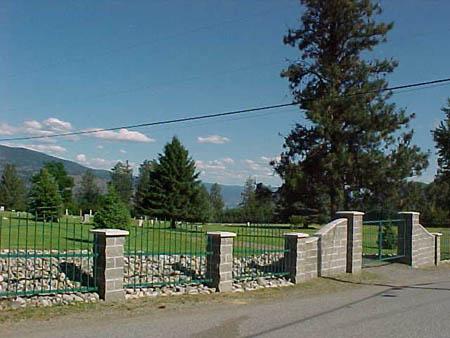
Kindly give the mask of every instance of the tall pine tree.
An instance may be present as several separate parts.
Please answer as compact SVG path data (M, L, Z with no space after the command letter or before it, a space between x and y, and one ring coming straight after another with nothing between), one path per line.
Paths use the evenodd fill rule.
M433 132L434 141L435 141L438 152L438 173L434 182L432 183L434 195L432 200L434 200L434 212L440 214L440 219L445 219L450 222L450 99L448 99L447 106L442 108L442 110L446 117Z
M444 121L442 121L437 128L433 131L433 135L436 146L438 150L438 176L445 178L449 183L450 179L450 97L447 103L447 107L443 107L442 110L446 116Z
M29 201L30 211L39 218L48 220L57 218L61 215L63 202L59 190L58 185L54 177L50 174L46 168L42 168L39 173L32 177L32 186L30 192Z
M150 175L150 182L147 200L149 213L154 216L170 220L172 228L175 228L177 220L198 220L198 197L200 187L200 183L198 179L199 174L196 169L194 160L190 157L188 152L177 137L173 137L172 141L165 145L163 153L158 155L158 161Z
M119 161L112 169L111 174L111 184L114 188L123 203L129 208L131 200L133 193L133 182L132 169L127 160L125 164Z
M210 203L212 211L212 217L213 221L218 222L220 221L223 211L224 207L224 203L223 199L220 185L216 183L214 183L211 187L210 189L209 196Z
M25 210L26 206L26 190L23 182L17 174L15 166L11 164L6 164L4 167L0 182L0 205L1 205L8 209L21 210Z
M69 176L62 162L47 162L44 166L49 173L53 176L58 186L59 191L65 208L72 208L73 210L72 190L74 186L74 181L73 177Z
M316 202L324 205L315 205L317 209L327 209L332 215L337 209L361 207L368 203L381 203L409 177L420 174L427 165L427 156L416 146L411 144L413 133L407 126L413 116L402 109L397 109L394 103L388 103L391 93L382 91L389 86L384 77L395 69L397 62L390 59L369 59L369 53L380 43L386 40L386 34L394 25L376 22L374 16L381 13L380 7L369 0L332 0L326 1L300 0L305 9L299 29L290 29L284 39L285 44L299 49L301 57L282 72L282 76L289 80L294 100L304 112L308 124L297 124L286 138L280 162L275 165L276 171L284 181L284 185L289 184L292 177L296 177L302 191L298 196L307 198L312 193ZM293 176L292 170L298 173Z
M101 196L100 189L97 184L95 176L91 170L87 170L83 175L81 181L79 190L77 195L79 207L85 212L91 210L95 210L99 209Z
M157 162L153 160L151 161L145 160L141 165L139 169L139 175L134 198L134 202L135 214L139 216L149 215L150 211L150 207L148 203L149 199L148 195L150 190L150 178L152 170L156 167Z

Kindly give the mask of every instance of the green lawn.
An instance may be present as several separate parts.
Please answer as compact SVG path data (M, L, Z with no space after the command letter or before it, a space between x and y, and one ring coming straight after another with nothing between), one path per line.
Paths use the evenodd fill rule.
M153 225L149 222L140 227L136 224L128 228L130 233L126 241L125 250L130 253L141 251L155 254L160 253L193 253L204 254L206 246L206 231L230 231L238 234L235 240L235 255L245 255L272 250L279 251L284 248L284 242L283 233L292 231L313 234L318 230L319 226L306 229L295 229L287 225L277 225L257 227L242 225L206 224L202 225L188 224L178 225L176 229L171 229L168 222L158 222ZM79 217L62 217L59 223L51 222L37 222L31 219L27 220L24 213L21 217L16 217L16 213L6 213L0 213L0 249L21 250L87 250L92 248L93 235L89 232L93 225L80 223ZM363 255L378 255L378 227L374 225L364 225L363 232ZM427 228L431 232L439 232L443 233L441 240L441 259L450 259L450 228ZM390 249L382 249L382 255L387 257L397 254L397 247Z
M203 225L187 224L177 225L177 229L171 229L168 222L158 222L153 225L149 221L140 228L136 224L128 228L130 235L126 238L125 250L129 252L143 251L150 253L204 253L206 246L206 231L228 231L237 233L236 246L246 252L250 247L261 251L270 249L277 250L283 249L284 245L283 233L294 231L306 232L312 234L318 229L294 229L286 225L275 225L256 228L243 225L238 226L218 224L207 224ZM21 250L76 250L81 249L86 250L92 247L93 236L91 232L92 224L81 224L78 217L62 217L59 222L48 222L36 221L0 212L0 249Z

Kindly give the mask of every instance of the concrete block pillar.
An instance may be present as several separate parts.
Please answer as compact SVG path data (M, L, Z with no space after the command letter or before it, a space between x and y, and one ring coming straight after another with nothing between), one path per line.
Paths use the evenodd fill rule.
M98 287L99 297L107 302L125 300L125 295L123 287L124 269L124 245L125 237L129 235L128 231L116 229L94 229L90 231L94 234L94 278Z
M211 279L211 287L215 287L217 291L222 292L232 291L233 279L232 270L233 272L233 241L237 234L230 232L207 232L207 258L206 263L207 267L206 274L207 279Z
M403 221L398 227L398 254L405 257L400 259L401 262L409 265L413 265L413 234L415 229L419 224L420 212L400 212L399 215Z
M363 240L362 236L363 224L363 219L364 213L357 211L339 211L335 214L337 218L347 218L347 254L346 273L357 273L361 271L362 267L362 244Z
M290 280L295 284L303 282L318 276L318 245L317 247L318 237L309 237L309 235L304 233L284 233L285 243L285 249L286 251L284 256L285 264Z
M440 264L441 259L440 248L440 244L442 233L430 233L434 236L435 242L435 259L434 263L436 266Z

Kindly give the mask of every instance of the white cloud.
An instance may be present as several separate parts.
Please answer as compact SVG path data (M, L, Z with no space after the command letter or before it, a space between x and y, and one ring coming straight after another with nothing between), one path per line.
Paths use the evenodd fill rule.
M119 152L123 154L126 154L128 152L126 150L122 149L120 149Z
M90 167L101 169L110 169L119 161L117 160L110 160L102 158L97 157L93 158L89 158L84 154L80 153L82 154L77 154L75 158L77 162Z
M57 118L51 117L43 121L43 124L50 129L56 131L68 131L72 129L72 126L70 122L63 121Z
M222 161L223 162L227 164L233 164L234 162L235 161L231 158L227 157L225 158L223 158Z
M87 160L87 158L85 154L80 154L76 155L76 160L80 162L85 163Z
M6 123L0 123L0 135L12 135L16 133L18 129Z
M227 168L221 162L216 160L214 161L203 161L200 160L196 161L196 167L201 170L224 170Z
M27 120L29 121L24 121L23 126L26 128L36 129L40 129L42 128L42 124L39 122L35 120Z
M149 137L146 135L136 131L130 131L127 129L120 129L118 132L114 131L102 131L98 129L99 128L89 129L91 131L99 130L100 131L90 134L92 137L104 139L109 140L119 141L140 142L147 143L156 141L154 139Z
M66 153L67 149L61 146L52 144L29 144L25 145L17 145L17 146L37 151L44 152L59 154Z
M210 136L203 137L201 136L197 137L197 142L200 143L220 144L222 144L230 142L230 139L224 136L216 135L208 135Z
M260 170L261 168L260 164L259 164L255 161L250 159L246 159L243 161L246 165L246 166L253 170Z
M105 147L102 145L97 145L96 148L98 149L102 149Z

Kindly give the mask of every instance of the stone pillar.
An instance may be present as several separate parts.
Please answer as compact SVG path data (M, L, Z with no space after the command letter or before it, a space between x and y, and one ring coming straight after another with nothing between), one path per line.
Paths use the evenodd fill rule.
M400 212L399 214L403 221L398 227L398 254L405 257L399 260L404 263L409 265L413 265L413 230L419 222L420 213L416 212Z
M347 218L347 254L346 273L357 273L361 271L362 267L362 245L363 237L362 239L363 219L364 213L357 211L339 211L335 214L337 218Z
M415 268L419 268L436 264L436 254L438 249L437 246L441 243L436 243L436 236L427 231L427 229L422 226L419 221L419 212L402 212L399 213L404 220L403 224L399 228L399 248L403 248L403 252L399 251L400 254L404 254L403 262L408 264Z
M207 232L207 258L206 263L207 267L206 274L207 279L211 279L211 287L215 287L218 292L226 292L232 290L233 280L232 270L233 268L233 240L236 234L231 232Z
M123 287L124 267L124 244L125 238L130 232L117 229L94 229L90 231L94 234L94 278L98 287L99 297L107 302L112 301L118 301L126 299Z
M309 280L318 276L318 263L317 259L318 255L318 246L317 248L318 237L309 237L309 235L304 233L284 233L285 241L285 256L284 254L285 265L288 271L290 279L295 284Z
M435 264L436 266L440 264L441 259L440 248L440 244L442 233L430 233L434 236L435 242Z

